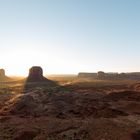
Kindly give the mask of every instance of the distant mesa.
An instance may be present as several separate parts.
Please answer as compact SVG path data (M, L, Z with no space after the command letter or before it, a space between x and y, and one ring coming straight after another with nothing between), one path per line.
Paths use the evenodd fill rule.
M5 82L13 80L12 79L5 75L5 70L4 69L0 69L0 82Z
M109 72L111 73L106 73L102 71L100 71L96 73L89 73L83 72L78 74L78 78L87 78L99 80L125 80L123 79L128 80L140 80L140 72L136 72L124 73L117 73Z
M99 71L97 74L97 76L100 80L101 79L105 77L105 73L103 71Z
M47 78L43 76L43 69L39 66L34 66L29 69L29 74L27 78L27 82L49 82L51 81L47 79Z

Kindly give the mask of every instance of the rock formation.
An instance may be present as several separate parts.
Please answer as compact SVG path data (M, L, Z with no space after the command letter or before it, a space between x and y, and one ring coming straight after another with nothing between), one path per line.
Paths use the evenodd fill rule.
M78 78L92 78L97 79L97 73L91 73L81 72L78 74Z
M4 69L0 69L0 82L4 82L12 80L11 79L5 75L5 70Z
M49 80L43 76L43 69L41 67L37 66L33 66L33 67L29 69L29 74L27 78L27 82L50 82L50 80Z
M112 72L106 73L102 71L100 71L96 73L91 73L81 72L78 74L78 78L89 78L99 80L140 80L140 72L134 72L126 73L122 73Z
M0 77L5 77L5 70L4 69L0 69Z

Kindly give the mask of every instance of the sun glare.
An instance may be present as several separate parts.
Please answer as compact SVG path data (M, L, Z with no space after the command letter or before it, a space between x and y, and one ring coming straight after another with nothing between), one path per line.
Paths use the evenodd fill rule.
M6 74L9 76L26 76L28 75L28 71L30 67L35 66L39 66L43 67L44 71L44 74L56 74L61 73L61 74L66 71L66 73L68 72L72 73L70 72L70 68L66 66L65 68L62 68L62 65L70 65L65 63L65 59L61 59L61 56L56 55L55 52L49 51L50 50L44 51L46 50L42 51L33 49L30 49L30 50L26 48L21 50L22 49L11 50L7 52L3 53L3 54L1 57L3 61L1 61L1 68L3 68L6 70Z
M4 54L2 57L4 61L3 61L2 65L6 70L7 75L15 75L26 76L28 74L28 70L31 66L36 65L41 65L44 58L43 59L43 55L40 55L42 54L36 51L26 50L19 50L21 51L17 50L13 50L11 51L10 51L6 53L7 55L5 56Z

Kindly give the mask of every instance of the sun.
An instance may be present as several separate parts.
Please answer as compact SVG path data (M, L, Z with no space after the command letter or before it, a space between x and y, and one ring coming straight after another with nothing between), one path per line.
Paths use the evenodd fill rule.
M44 74L48 74L63 73L64 70L67 70L61 67L66 64L66 62L65 64L66 59L62 59L60 54L58 57L58 51L56 51L54 52L53 50L45 48L43 49L36 49L36 47L31 47L31 45L28 49L28 47L16 48L12 50L9 49L7 52L3 52L2 56L1 54L0 67L5 69L7 75L10 76L27 76L28 74L29 69L33 66L41 66L44 70Z
M3 61L1 61L1 67L3 67L6 71L7 75L14 75L27 76L28 74L28 70L30 67L36 65L34 66L41 65L44 59L45 59L43 53L39 52L39 51L22 49L18 50L18 49L16 50L12 50L5 53L1 56L1 57Z

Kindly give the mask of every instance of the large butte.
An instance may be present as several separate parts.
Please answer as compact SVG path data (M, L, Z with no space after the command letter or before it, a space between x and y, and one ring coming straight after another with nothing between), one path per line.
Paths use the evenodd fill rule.
M27 82L48 82L49 80L45 77L43 75L43 69L39 66L34 66L29 69L29 74L27 78Z

